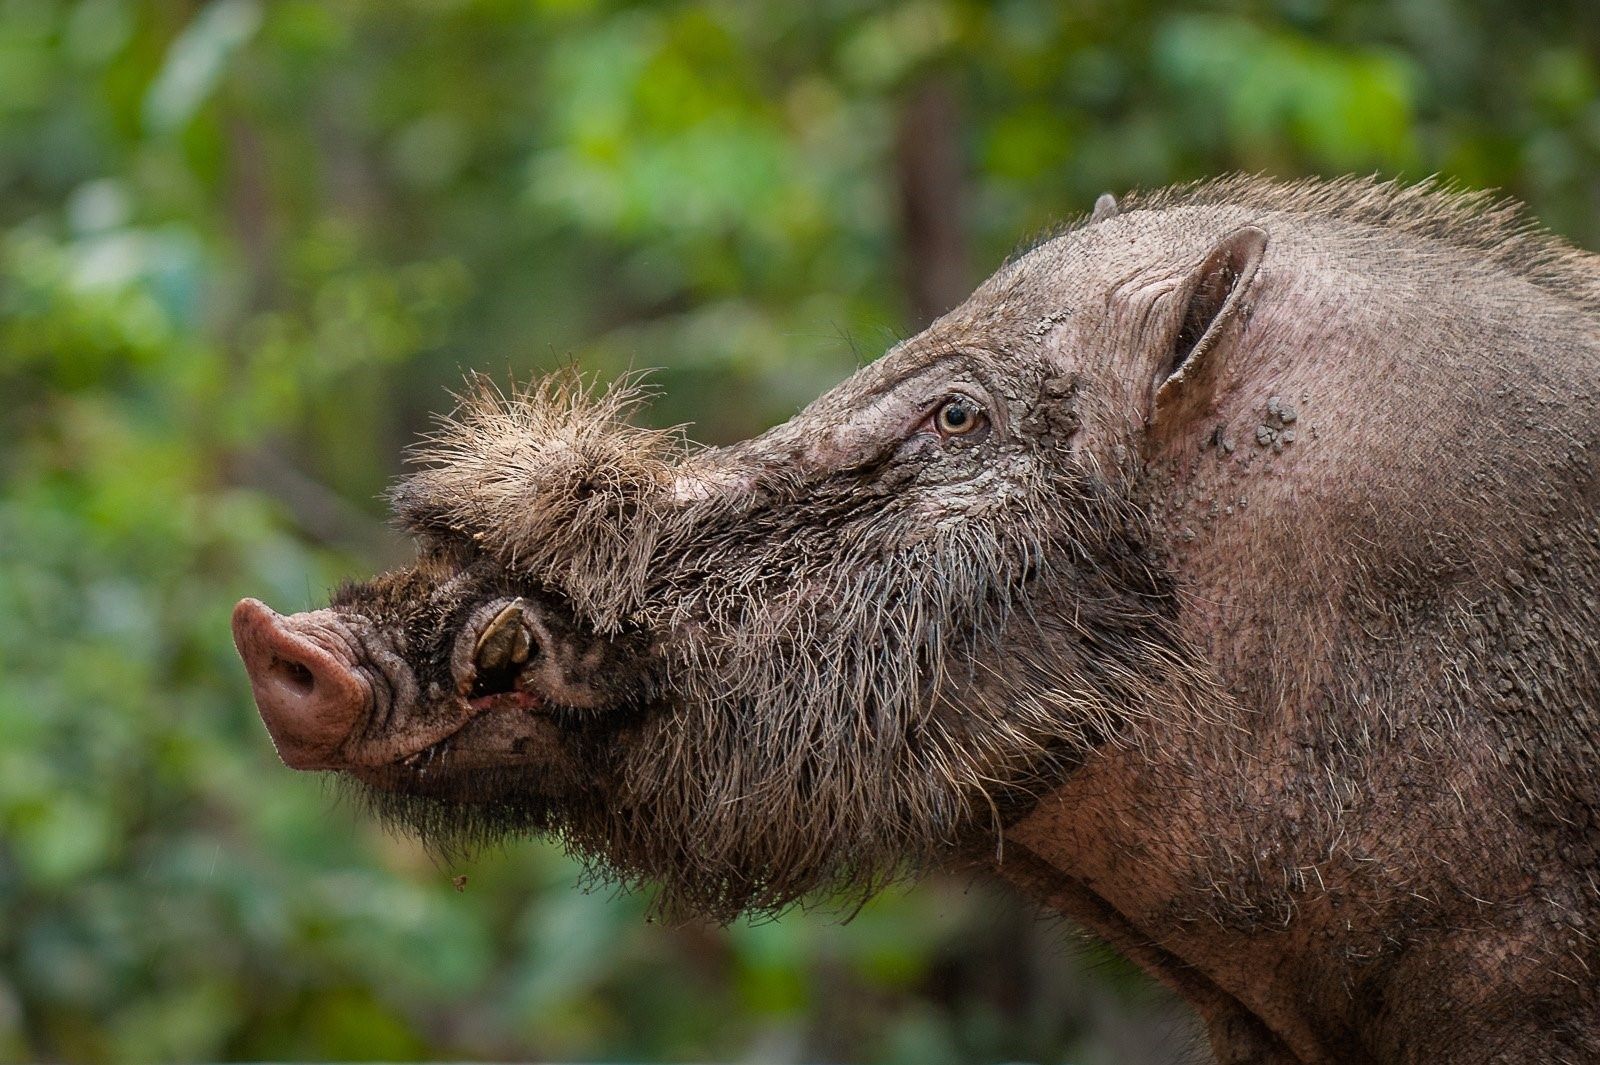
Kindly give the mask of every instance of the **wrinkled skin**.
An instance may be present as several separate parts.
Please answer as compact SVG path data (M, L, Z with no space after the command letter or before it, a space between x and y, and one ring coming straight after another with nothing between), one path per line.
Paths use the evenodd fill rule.
M1599 1056L1600 649L1600 531L1592 384L1600 364L1600 271L1593 257L1521 228L1513 212L1481 200L1354 182L1288 188L1241 179L1097 207L1092 218L1006 265L965 304L759 439L709 452L628 424L632 393L553 382L507 398L479 388L419 453L420 469L395 492L396 513L420 542L417 565L337 592L329 609L284 618L247 599L234 625L263 716L286 763L357 779L379 812L444 845L550 831L623 881L659 884L666 908L723 918L941 863L984 863L1126 952L1196 1007L1223 1062L1596 1060Z

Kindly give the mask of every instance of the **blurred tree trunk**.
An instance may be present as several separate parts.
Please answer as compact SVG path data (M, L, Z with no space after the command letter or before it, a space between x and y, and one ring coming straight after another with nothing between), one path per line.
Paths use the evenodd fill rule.
M931 73L909 87L900 104L897 119L895 167L899 198L902 267L913 328L919 329L963 300L972 288L965 214L966 178L961 139L959 100L947 74Z

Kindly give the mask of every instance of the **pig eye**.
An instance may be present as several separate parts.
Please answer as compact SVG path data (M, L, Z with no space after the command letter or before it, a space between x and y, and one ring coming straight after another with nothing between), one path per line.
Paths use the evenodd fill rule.
M953 396L942 402L930 419L931 427L944 439L971 435L985 426L988 420L985 411L974 401L964 396Z

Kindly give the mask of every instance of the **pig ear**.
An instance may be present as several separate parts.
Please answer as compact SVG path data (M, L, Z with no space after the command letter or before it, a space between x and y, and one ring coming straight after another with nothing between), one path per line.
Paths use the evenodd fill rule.
M1268 241L1266 231L1249 224L1226 235L1208 253L1179 290L1182 315L1160 360L1154 380L1155 397L1150 421L1153 427L1175 427L1204 412L1212 399L1219 377L1228 330L1239 320Z

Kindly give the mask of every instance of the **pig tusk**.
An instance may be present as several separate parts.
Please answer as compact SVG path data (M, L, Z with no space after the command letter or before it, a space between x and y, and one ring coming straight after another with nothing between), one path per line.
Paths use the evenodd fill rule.
M475 644L472 660L480 677L489 672L502 672L523 665L529 659L533 645L532 635L522 617L527 603L519 598L510 602L487 625Z

